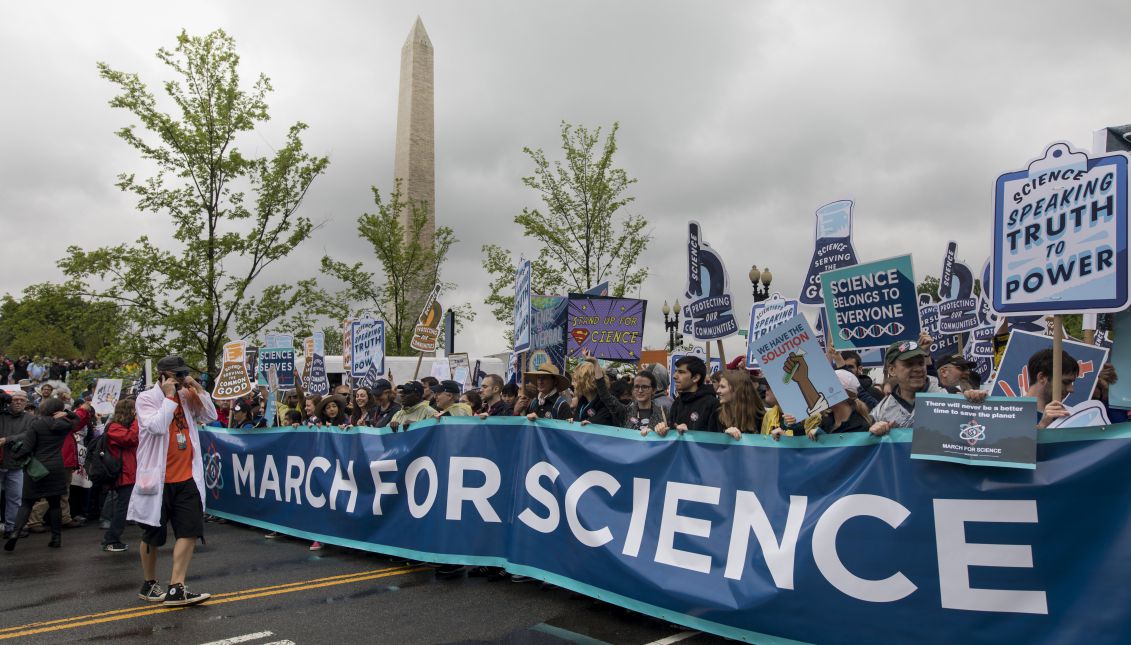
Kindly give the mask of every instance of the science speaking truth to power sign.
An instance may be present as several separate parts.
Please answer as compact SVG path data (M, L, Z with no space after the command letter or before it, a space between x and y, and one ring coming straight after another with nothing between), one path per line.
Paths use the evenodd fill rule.
M841 350L883 347L902 340L916 340L920 333L919 310L910 254L885 260L824 272L821 277L824 304L834 349Z
M1094 158L1056 142L1026 168L1001 175L996 181L994 194L995 212L992 246L992 308L999 313L1099 312L1120 310L1128 306L1127 207L1128 157L1121 152Z

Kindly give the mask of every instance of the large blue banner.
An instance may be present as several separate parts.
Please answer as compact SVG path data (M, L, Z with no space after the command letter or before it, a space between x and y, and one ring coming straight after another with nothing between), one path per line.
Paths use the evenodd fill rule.
M434 562L498 566L695 629L756 643L963 642L1004 643L1131 643L1131 586L1131 487L1124 485L1131 462L1131 426L1041 431L1036 470L972 468L950 463L910 460L910 430L879 438L864 433L826 436L819 442L745 435L741 441L706 433L643 437L621 429L517 418L427 421L402 434L368 427L345 431L318 428L203 431L209 513L313 540Z

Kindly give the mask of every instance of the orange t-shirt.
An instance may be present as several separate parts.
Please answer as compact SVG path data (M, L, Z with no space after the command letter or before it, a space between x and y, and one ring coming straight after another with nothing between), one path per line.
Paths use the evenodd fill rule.
M168 397L178 405L169 428L169 441L166 466L165 483L178 483L193 479L192 464L193 449L187 420L179 399ZM183 434L185 442L185 449L179 449L177 436Z

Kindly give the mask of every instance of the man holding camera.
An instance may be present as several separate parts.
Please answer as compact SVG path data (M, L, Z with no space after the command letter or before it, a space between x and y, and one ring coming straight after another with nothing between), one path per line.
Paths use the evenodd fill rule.
M139 435L135 487L126 517L143 526L143 536L140 550L144 579L139 598L169 606L182 606L205 602L211 595L188 592L183 585L197 540L203 538L205 489L201 449L197 426L216 420L217 414L209 393L190 376L190 370L180 356L170 355L157 362L158 384L137 396L136 407ZM168 590L163 592L156 578L157 548L167 543L167 524L171 524L174 535L173 563Z

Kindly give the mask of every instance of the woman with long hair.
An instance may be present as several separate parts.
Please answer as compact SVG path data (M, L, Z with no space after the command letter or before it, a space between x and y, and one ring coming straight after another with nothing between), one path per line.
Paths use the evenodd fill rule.
M759 433L765 413L764 403L755 389L747 372L739 370L728 369L721 372L716 389L720 402L716 416L708 426L710 431L724 432L733 439L740 439L742 433Z
M60 399L52 398L43 402L27 430L23 434L0 438L0 446L5 446L18 440L23 442L21 453L28 454L42 464L47 474L35 480L25 472L22 504L17 514L15 527L11 538L3 545L6 551L13 551L36 502L41 498L46 498L48 506L46 516L53 535L48 546L56 548L61 546L62 513L61 498L69 492L69 473L63 464L62 445L70 437L75 416L64 410L64 403Z
M333 394L322 399L319 403L316 409L316 414L320 425L325 425L338 426L344 429L351 425L350 417L347 412L347 400L341 395Z
M127 547L122 541L121 536L126 524L127 512L135 481L137 465L136 453L139 441L139 431L136 419L135 402L134 398L123 398L116 403L113 415L106 428L108 449L112 456L117 457L121 463L121 472L114 486L116 496L113 515L109 526L102 540L103 551L116 552L126 551Z
M372 418L374 411L377 407L377 401L369 387L361 386L356 389L354 398L354 402L350 416L350 424L356 426L371 426L375 425L375 419Z

